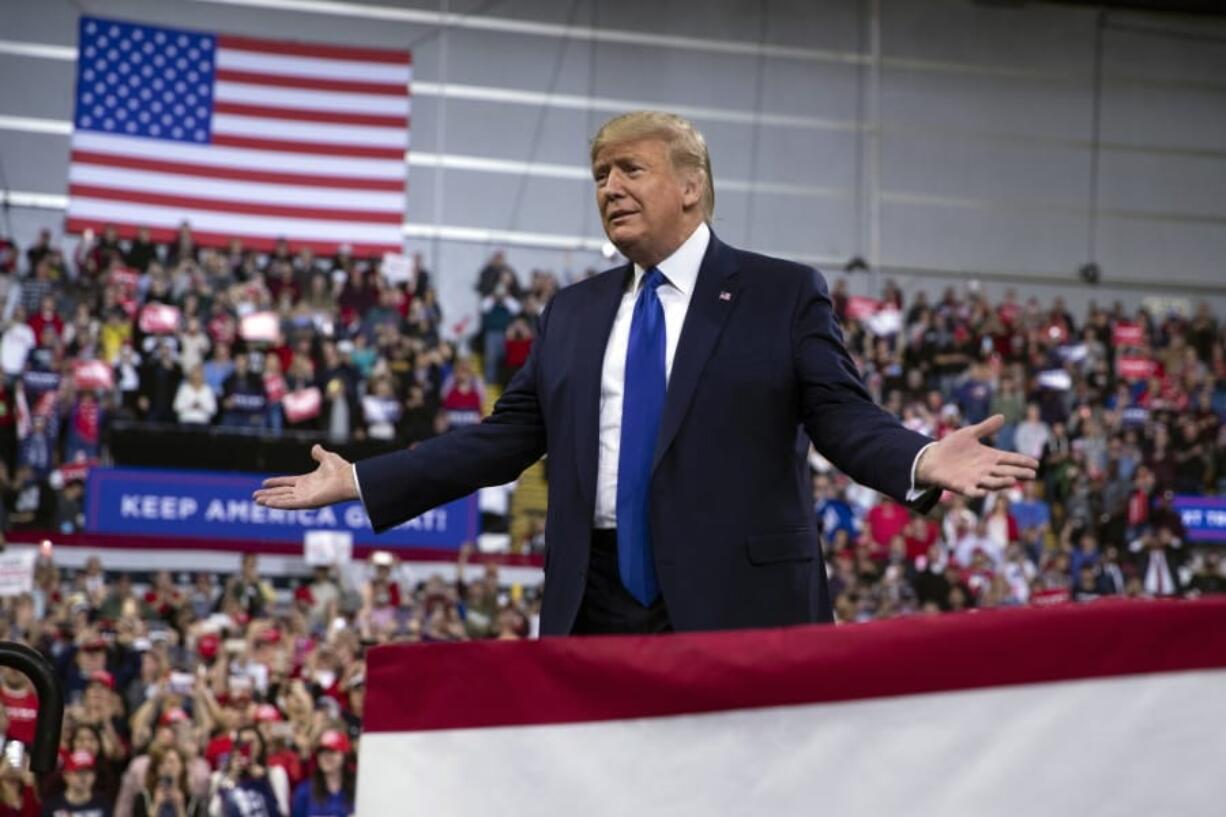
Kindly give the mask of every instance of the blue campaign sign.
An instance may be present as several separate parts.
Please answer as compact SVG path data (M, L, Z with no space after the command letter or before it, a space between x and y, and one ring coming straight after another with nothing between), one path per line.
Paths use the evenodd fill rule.
M1173 501L1173 507L1180 515L1189 541L1226 543L1226 497L1219 497L1188 495L1177 495Z
M386 548L413 547L457 550L464 542L476 540L478 513L475 494L443 505L382 534L375 534L360 503L350 502L315 510L283 511L258 506L250 497L264 477L201 471L130 468L92 468L88 474L86 530L97 533L177 536L217 539L279 541L301 544L307 530L350 531L355 544Z

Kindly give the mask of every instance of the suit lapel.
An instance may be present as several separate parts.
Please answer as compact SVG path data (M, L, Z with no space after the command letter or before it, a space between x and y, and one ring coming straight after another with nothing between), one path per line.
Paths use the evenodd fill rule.
M599 447L599 410L603 362L610 332L627 283L627 277L633 274L633 265L627 264L604 273L594 285L592 297L583 302L583 314L578 325L586 329L577 340L579 347L576 357L576 369L572 374L576 380L576 425L578 481L580 489L589 507L594 507Z
M702 370L714 347L737 299L736 266L732 251L712 233L696 282L677 347L669 380L661 424L653 458L653 473L670 446L688 410Z

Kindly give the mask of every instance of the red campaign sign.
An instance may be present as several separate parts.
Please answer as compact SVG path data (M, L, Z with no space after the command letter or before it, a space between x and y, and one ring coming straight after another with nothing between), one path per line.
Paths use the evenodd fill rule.
M279 336L279 320L277 314L271 311L264 311L249 314L242 317L239 332L243 339L250 342L264 342L275 343Z
M142 308L139 319L139 326L142 332L149 334L172 334L178 330L181 314L178 307L159 303L149 303Z
M866 318L876 313L881 307L881 302L876 299L864 296L852 296L848 298L845 314L848 319L861 319Z
M1117 346L1138 346L1142 344L1143 340L1143 331L1141 326L1137 324L1127 323L1118 323L1114 326L1113 333L1113 343Z
M263 377L267 399L269 403L277 403L286 395L287 389L287 385L283 375L277 374L265 373Z
M125 268L114 268L110 274L110 283L125 291L128 295L133 294L138 290L140 275L137 271Z
M59 470L65 483L75 481L83 481L87 478L90 468L97 464L97 461L86 460L86 461L66 463L60 466Z
M291 424L318 417L321 411L322 402L320 390L316 387L310 387L286 393L282 403L286 419Z
M1155 361L1146 358L1136 357L1119 357L1116 361L1116 371L1118 376L1128 379L1147 379L1154 376L1157 371L1157 365Z
M1031 604L1038 606L1049 606L1061 604L1071 601L1071 594L1068 588L1062 587L1055 587L1036 590L1031 593L1030 598Z
M113 373L110 367L101 361L94 360L80 361L75 364L73 373L74 383L77 389L85 391L98 390L108 390L113 388Z

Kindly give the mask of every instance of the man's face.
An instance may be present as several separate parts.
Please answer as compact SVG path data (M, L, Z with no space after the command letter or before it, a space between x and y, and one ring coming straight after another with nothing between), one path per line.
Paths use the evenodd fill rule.
M666 142L656 136L605 146L596 157L592 167L598 208L607 237L631 260L647 259L651 264L666 257L682 243L696 224L692 216L701 199L701 184L697 174L680 174L674 169Z

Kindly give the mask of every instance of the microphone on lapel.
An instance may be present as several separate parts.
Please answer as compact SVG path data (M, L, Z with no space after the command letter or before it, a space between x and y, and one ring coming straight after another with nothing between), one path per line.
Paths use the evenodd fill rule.
M719 294L719 299L726 302L731 301L732 297L731 292L727 291L721 291Z

